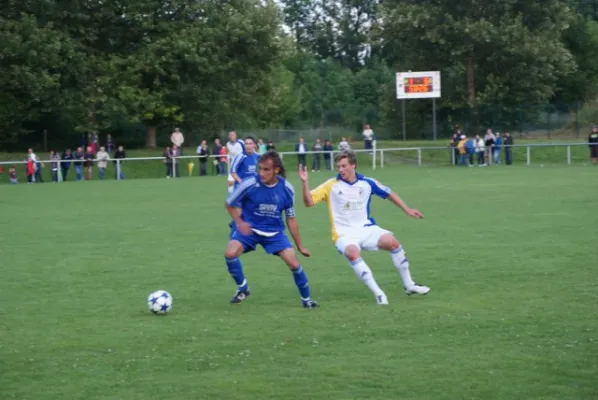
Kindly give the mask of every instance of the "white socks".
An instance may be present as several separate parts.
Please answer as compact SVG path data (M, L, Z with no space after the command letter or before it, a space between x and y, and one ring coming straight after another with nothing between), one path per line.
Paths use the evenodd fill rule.
M234 186L228 186L228 192L229 194L233 192L234 188Z
M404 288L412 288L415 284L411 276L409 269L409 265L408 260L404 251L400 246L399 248L391 252L391 257L394 264L398 271L403 282Z
M356 275L372 292L376 296L385 296L385 294L380 288L376 282L373 275L371 270L365 262L360 258L354 261L350 261L352 267Z

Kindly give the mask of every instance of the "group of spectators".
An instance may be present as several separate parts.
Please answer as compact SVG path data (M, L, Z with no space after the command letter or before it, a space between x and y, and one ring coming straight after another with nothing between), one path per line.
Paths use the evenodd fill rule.
M50 150L48 157L51 174L51 181L56 182L67 181L72 166L75 174L75 181L92 180L94 164L97 166L99 179L105 179L106 173L106 169L111 159L115 165L115 178L124 179L124 174L117 160L126 158L126 153L122 145L118 147L111 158L110 154L113 145L111 135L107 135L107 147L99 146L99 139L97 135L90 134L87 139L82 135L81 144L75 151L67 148L62 154L58 154L55 150ZM31 147L29 147L25 161L25 170L27 178L27 183L44 183L42 171L46 166L38 157ZM9 181L12 185L18 183L16 167L13 166L9 168Z
M479 134L474 137L468 137L459 130L454 133L451 140L450 145L452 149L451 162L456 165L473 167L475 162L480 167L484 167L493 163L498 165L502 163L501 155L504 150L505 165L512 165L512 154L513 138L509 132L504 133L503 137L499 132L495 133L489 128L483 138Z

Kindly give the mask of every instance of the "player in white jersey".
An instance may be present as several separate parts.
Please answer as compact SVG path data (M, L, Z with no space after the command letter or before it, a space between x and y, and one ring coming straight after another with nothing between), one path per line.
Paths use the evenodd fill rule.
M307 171L302 165L299 169L299 176L302 182L304 204L310 208L323 201L327 203L332 232L332 239L338 251L348 259L356 275L374 294L377 304L388 304L387 296L377 284L371 270L361 257L360 250L376 251L380 249L389 251L393 262L402 280L406 294L427 294L431 288L415 283L412 279L405 251L391 232L379 227L370 215L371 199L373 195L389 200L404 211L408 215L415 218L423 218L423 214L416 209L410 209L400 197L374 179L356 173L356 155L351 151L342 151L334 158L338 173L337 177L327 181L310 192Z
M238 139L237 135L235 131L228 132L229 141L226 143L228 163L229 167L228 180L228 192L231 193L234 188L235 179L233 177L230 172L230 167L233 159L238 155L244 153L244 143L242 139Z

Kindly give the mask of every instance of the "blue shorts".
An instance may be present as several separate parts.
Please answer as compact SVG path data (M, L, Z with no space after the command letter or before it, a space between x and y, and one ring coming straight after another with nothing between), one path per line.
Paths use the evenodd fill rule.
M256 249L257 245L260 244L267 254L277 254L281 251L293 247L288 238L284 232L279 233L271 237L259 235L253 232L250 236L246 236L235 230L230 233L230 239L238 241L243 245L244 253L250 252Z

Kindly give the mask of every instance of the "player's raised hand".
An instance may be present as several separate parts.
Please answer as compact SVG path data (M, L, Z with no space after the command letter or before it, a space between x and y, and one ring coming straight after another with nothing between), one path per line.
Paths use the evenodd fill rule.
M306 248L304 248L302 247L298 249L301 254L306 257L310 257L311 256L311 252Z
M419 210L415 209L408 209L406 212L406 214L412 217L422 219L424 218L424 216Z
M300 179L304 182L306 182L308 179L308 175L307 168L300 164L299 167L298 174Z

